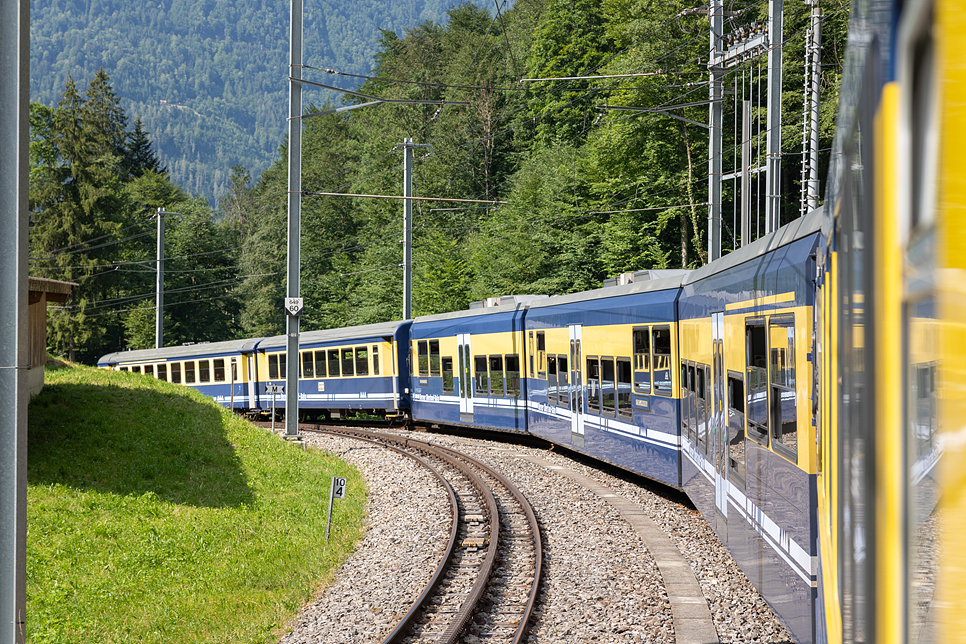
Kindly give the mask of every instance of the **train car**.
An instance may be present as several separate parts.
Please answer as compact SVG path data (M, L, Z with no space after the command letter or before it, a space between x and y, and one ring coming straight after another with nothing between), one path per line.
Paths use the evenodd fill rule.
M346 328L304 332L299 336L299 409L303 419L340 417L361 412L383 417L406 417L410 406L409 361L409 321L397 321ZM284 385L286 377L286 336L277 336L260 341L256 354L255 380L258 384L254 407L265 413L274 409L283 410L285 406L284 394L265 394L265 385Z
M826 202L835 216L828 245L819 252L820 288L817 342L819 591L825 620L818 633L823 642L966 642L966 430L966 203L966 161L962 154L966 140L966 54L960 44L966 29L961 3L945 0L914 0L903 3L879 1L854 4Z
M813 642L817 608L813 562L816 556L815 437L812 420L812 340L816 249L823 243L822 228L829 225L823 209L819 209L689 275L684 281L678 309L680 350L682 486L759 591L780 616L797 641Z
M523 328L524 313L537 296L505 296L499 305L415 318L411 330L411 350L412 413L414 420L431 423L525 432L527 427L525 378L526 356Z
M256 351L261 338L252 339L211 343L202 343L156 349L137 350L107 354L98 360L98 367L143 374L174 383L190 386L211 397L223 405L243 413L258 407L254 364Z
M679 406L677 378L673 365L677 364L677 304L681 275L551 298L532 303L525 317L527 368L525 385L529 432L555 442L674 486L680 486L679 437Z

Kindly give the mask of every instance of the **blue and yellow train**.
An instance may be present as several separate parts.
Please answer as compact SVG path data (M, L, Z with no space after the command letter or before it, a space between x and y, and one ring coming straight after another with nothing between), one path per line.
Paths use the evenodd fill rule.
M958 42L966 33L966 11L952 0L866 1L854 4L836 135L824 207L699 270L574 295L504 299L501 305L364 327L305 333L300 337L300 414L323 416L361 411L454 427L480 427L535 435L685 490L798 642L966 642L966 159L966 51ZM198 387L233 409L265 412L285 403L265 394L265 384L280 384L286 359L282 337L106 355L99 364Z

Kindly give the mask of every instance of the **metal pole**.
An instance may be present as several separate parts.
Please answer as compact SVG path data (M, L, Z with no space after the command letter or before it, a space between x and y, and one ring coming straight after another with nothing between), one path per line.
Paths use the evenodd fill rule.
M717 62L713 62L710 71L710 97L711 103L709 107L709 165L708 258L709 262L718 259L721 254L721 212L723 145L723 122L722 75ZM723 52L723 7L722 0L711 0L709 7L711 58L715 61Z
M740 229L741 247L751 243L751 229L750 220L751 200L750 177L751 149L751 100L742 100L741 164L742 168L741 175L741 220Z
M0 103L0 225L4 232L0 237L0 384L0 456L0 644L19 644L25 641L25 628L27 436L28 282L27 278L29 94L29 0L0 0Z
M290 73L290 105L288 161L288 226L287 249L287 297L298 298L300 290L300 226L301 190L301 132L302 86L300 82L302 69L302 0L291 0ZM286 314L286 403L285 424L287 437L298 437L299 316Z
M403 319L408 320L412 318L412 203L413 163L413 140L409 138L404 138L404 208L403 269L404 273L403 294Z
M157 211L157 264L156 287L156 337L155 348L159 349L163 347L163 304L164 280L164 220L165 212L163 207L159 207Z
M780 225L781 119L783 4L783 0L769 0L769 44L768 67L767 120L766 144L767 150L766 185L766 215L765 234L774 232Z
M818 170L820 89L821 75L821 32L822 10L816 3L812 10L812 66L811 70L812 78L811 105L810 156L809 164L810 168L810 175L808 183L808 211L816 209L819 204L819 174Z

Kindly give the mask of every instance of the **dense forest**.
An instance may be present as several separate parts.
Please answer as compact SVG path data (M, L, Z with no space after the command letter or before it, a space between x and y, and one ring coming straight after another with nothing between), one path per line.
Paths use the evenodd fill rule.
M401 34L381 32L374 70L358 91L390 99L460 101L470 105L387 104L303 119L302 263L303 331L401 318L402 205L400 201L312 195L320 192L401 195L404 138L419 143L414 175L416 196L485 200L488 205L421 201L414 208L414 315L462 309L475 299L518 293L560 294L600 287L601 280L629 270L693 267L706 263L707 173L708 21L680 0L517 0L512 9L494 15L469 2L448 10L444 21L426 20ZM255 180L251 169L233 166L216 216L204 199L189 197L152 153L150 127L125 115L105 73L97 73L83 96L69 83L56 107L32 106L32 274L81 283L68 307L52 312L52 348L89 361L110 350L153 346L153 222L148 218L160 204L184 218L167 217L166 344L282 333L286 243L287 151L282 145L273 164ZM802 150L805 7L789 2L785 14L782 224L797 218ZM828 162L848 17L848 2L825 6L821 120L822 176ZM757 61L735 67L726 80L725 125L734 119L728 88L761 77ZM733 7L728 29L766 19L767 3ZM734 182L725 182L724 252L738 244L733 226ZM521 83L519 79L630 75L634 76ZM734 135L726 135L726 168L733 167ZM753 147L763 149L764 131L758 128ZM617 111L602 106L627 106L653 111ZM325 74L307 69L306 78L325 81ZM754 121L763 121L763 104L754 107Z
M31 7L31 100L53 107L71 74L75 81L91 78L100 67L109 73L122 108L133 118L138 117L152 134L158 155L176 184L215 203L227 188L231 165L244 165L256 177L269 166L284 136L287 113L289 46L289 0L156 0L144 3L115 0L33 0ZM304 63L354 74L366 74L370 70L382 29L399 32L424 21L444 21L452 0L360 0L355 2L324 1L304 3ZM330 78L327 84L354 89L357 80L348 76ZM306 101L325 101L320 92L309 92Z

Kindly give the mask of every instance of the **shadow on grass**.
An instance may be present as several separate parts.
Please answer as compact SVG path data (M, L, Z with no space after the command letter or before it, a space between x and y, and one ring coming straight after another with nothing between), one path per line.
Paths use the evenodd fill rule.
M28 415L28 479L31 484L60 484L73 488L137 496L152 493L161 499L180 504L204 507L230 507L250 504L254 499L241 462L227 438L221 414L217 409L180 395L148 389L86 384L50 384L31 402Z

